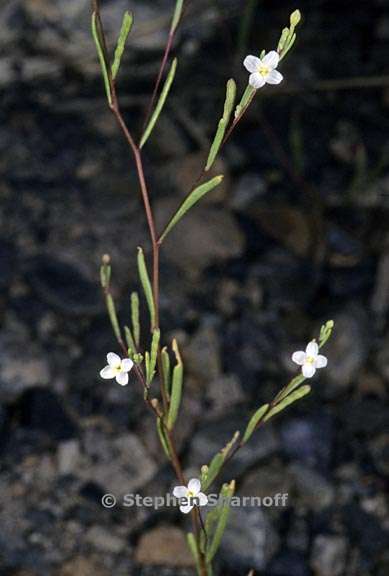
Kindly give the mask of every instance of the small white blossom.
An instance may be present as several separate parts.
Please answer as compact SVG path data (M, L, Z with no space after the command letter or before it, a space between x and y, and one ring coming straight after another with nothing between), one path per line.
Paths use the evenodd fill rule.
M292 356L292 360L298 365L302 366L302 373L304 377L309 378L313 377L317 369L326 367L328 362L325 356L319 354L319 348L317 343L313 339L307 346L305 351L298 351L294 352Z
M132 360L128 358L122 359L116 354L112 352L107 354L107 359L108 365L100 371L100 376L104 379L116 379L117 383L123 386L127 385L129 380L128 372L130 372L134 364Z
M201 490L201 484L200 480L196 479L191 479L188 484L188 486L176 486L173 491L173 496L182 501L182 503L180 506L180 511L185 514L189 513L195 505L201 506L205 506L208 502L208 498Z
M245 68L250 72L249 83L253 88L258 89L262 87L266 84L279 84L283 79L282 74L275 69L278 67L280 57L277 51L271 51L261 59L252 55L246 57L243 63Z

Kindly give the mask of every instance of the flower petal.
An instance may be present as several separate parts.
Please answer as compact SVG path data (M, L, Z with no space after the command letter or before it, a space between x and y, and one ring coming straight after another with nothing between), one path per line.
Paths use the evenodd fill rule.
M318 344L313 340L308 344L306 348L306 352L307 356L313 357L315 358L317 357L319 348L318 349Z
M107 354L107 361L109 365L115 368L119 368L121 364L121 358L115 353L111 352Z
M309 378L313 377L316 371L316 370L315 366L311 363L306 363L308 364L304 364L302 368L302 373L305 378Z
M262 59L262 61L263 65L272 69L274 69L278 67L280 57L277 51L271 51L265 55Z
M258 70L258 68L261 64L261 60L257 57L252 55L248 55L244 60L243 64L246 69L251 73L259 71Z
M208 499L207 495L201 492L200 491L197 495L197 497L199 501L199 506L203 506L207 505L208 501Z
M192 510L193 506L193 504L188 504L190 503L183 505L180 506L180 510L182 513L187 514Z
M269 72L269 74L265 77L266 83L271 84L273 85L278 84L283 80L283 75L279 72L277 70L273 70Z
M106 379L111 379L115 377L116 373L112 367L108 365L101 370L100 373L101 378Z
M174 497L179 499L182 498L186 498L188 490L186 486L176 486L173 490L173 495Z
M127 372L119 372L116 376L116 382L123 386L127 385L129 380L129 377Z
M323 355L318 355L315 362L316 368L323 368L327 366L328 362L327 358Z
M249 78L249 83L253 88L258 89L264 86L266 82L264 78L261 74L257 73L252 73Z
M128 358L121 360L121 371L124 372L129 372L132 368L134 364L132 360Z
M190 480L188 484L188 490L191 492L196 496L201 490L201 483L199 479L194 478Z
M292 361L299 365L303 365L305 361L306 357L306 353L303 351L297 351L293 353L292 357Z

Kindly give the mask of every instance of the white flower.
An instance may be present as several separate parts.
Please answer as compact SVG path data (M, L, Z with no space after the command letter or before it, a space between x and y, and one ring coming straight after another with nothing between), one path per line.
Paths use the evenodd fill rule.
M111 379L115 378L118 383L123 386L127 385L129 378L128 374L134 365L132 360L128 358L122 359L116 354L112 352L107 354L107 359L108 365L100 371L100 376L104 379Z
M185 514L189 513L195 505L200 506L205 506L208 502L208 498L205 494L201 492L201 484L200 480L196 479L191 479L188 484L188 486L176 486L173 491L173 494L176 498L181 500L180 511Z
M319 348L317 343L313 339L307 346L305 351L300 351L294 352L292 356L292 360L298 365L302 366L302 373L304 377L309 378L313 377L317 369L327 367L327 358L323 355L318 354Z
M266 84L279 84L283 79L282 74L275 69L278 67L280 57L277 51L271 51L261 59L252 55L246 57L243 63L246 69L250 72L249 83L253 88L258 89L262 87Z

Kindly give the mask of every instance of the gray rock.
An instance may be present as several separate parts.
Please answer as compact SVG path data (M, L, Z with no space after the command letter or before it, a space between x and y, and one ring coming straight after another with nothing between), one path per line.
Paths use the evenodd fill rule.
M348 547L346 539L340 536L324 535L318 535L314 540L310 563L312 568L318 576L341 576L344 572Z
M326 346L325 353L329 360L326 372L330 385L327 389L328 396L334 396L347 390L354 382L367 357L369 350L369 331L368 318L362 308L352 305L334 318L335 323L335 327L333 335Z
M57 449L57 461L58 471L60 475L64 475L74 473L78 464L80 460L80 449L78 440L68 440L60 443Z
M230 569L235 569L239 574L243 570L247 570L251 568L258 570L263 570L271 557L275 554L279 545L279 540L278 536L265 513L259 508L231 508L230 518L222 542L220 553L223 562Z
M94 525L86 532L85 540L98 550L108 554L116 554L124 550L127 545L126 539L109 529L99 525Z
M266 192L266 183L260 175L255 173L245 173L239 180L235 186L233 192L230 202L230 205L232 209L243 212L249 210L253 203L263 196Z
M293 479L294 487L298 501L298 504L316 512L319 512L327 508L333 503L335 495L333 486L321 475L309 468L300 464L295 463L289 466L289 471Z

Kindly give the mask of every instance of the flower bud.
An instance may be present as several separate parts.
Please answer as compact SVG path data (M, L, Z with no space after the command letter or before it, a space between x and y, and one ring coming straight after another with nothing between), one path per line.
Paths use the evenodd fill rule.
M297 26L301 19L301 13L297 8L290 16L290 23L292 27L293 27Z

